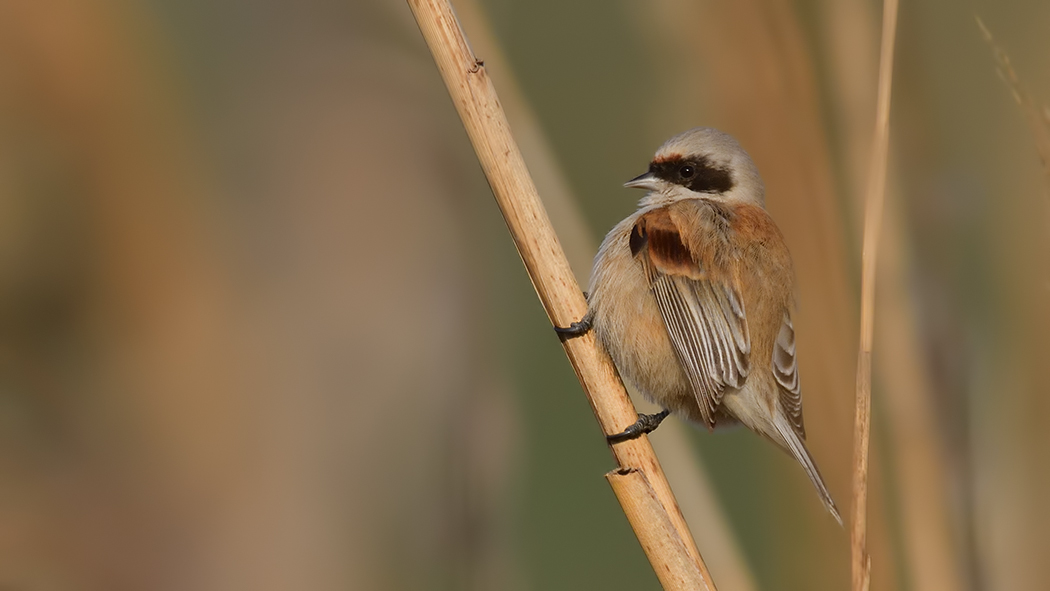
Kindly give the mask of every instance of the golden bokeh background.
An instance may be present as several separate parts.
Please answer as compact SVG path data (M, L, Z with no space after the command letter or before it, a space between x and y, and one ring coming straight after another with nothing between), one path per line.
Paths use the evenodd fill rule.
M525 275L437 72L404 2L371 0L10 0L0 3L0 590L250 589L459 590L656 589L657 583L602 476L613 463L574 376ZM1040 160L1050 118L1050 3L929 0L901 6L892 122L889 191L878 282L870 524L874 590L1043 590L1050 547L1050 262L1048 178ZM593 2L462 0L454 3L476 52L486 63L578 277L585 284L597 241L641 196L620 186L640 172L663 139L698 124L733 133L755 159L767 183L767 204L792 249L799 277L799 353L810 445L841 508L848 507L862 200L874 114L880 3L855 0L676 0ZM721 591L844 589L848 581L848 535L825 514L802 471L787 456L745 430L711 435L670 420L652 438ZM974 19L979 16L996 39L990 45Z

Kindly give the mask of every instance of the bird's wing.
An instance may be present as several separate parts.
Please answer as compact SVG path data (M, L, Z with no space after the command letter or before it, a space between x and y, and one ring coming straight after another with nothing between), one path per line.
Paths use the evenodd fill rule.
M706 424L713 428L717 409L726 387L737 388L742 387L749 373L750 339L743 300L732 274L719 267L718 238L716 232L702 233L711 237L707 242L683 235L672 205L645 213L637 220L630 237L631 251L643 267L661 313L671 341L690 383Z
M799 378L796 355L795 336L790 313L785 312L778 335L774 344L772 363L774 376L779 386L779 400L795 432L801 439L805 440L805 432L803 420Z

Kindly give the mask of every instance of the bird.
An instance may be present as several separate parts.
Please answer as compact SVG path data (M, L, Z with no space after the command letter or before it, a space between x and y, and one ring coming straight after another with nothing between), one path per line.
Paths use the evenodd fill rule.
M782 233L764 207L765 187L753 160L732 136L712 128L697 127L670 138L657 150L646 172L623 186L647 190L636 211L609 231L596 255L587 296L587 315L567 327L555 327L564 339L594 331L598 343L607 351L622 376L664 411L639 417L639 421L608 439L613 443L652 432L670 413L711 429L741 424L776 444L799 462L814 485L827 511L842 525L841 516L806 445L794 326L795 280L791 256Z

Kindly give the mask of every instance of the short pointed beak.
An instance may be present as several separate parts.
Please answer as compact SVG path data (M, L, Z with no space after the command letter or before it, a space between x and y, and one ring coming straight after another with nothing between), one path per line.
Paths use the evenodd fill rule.
M629 188L637 188L651 190L655 191L659 189L658 183L659 179L651 172L647 172L630 180L624 184L624 187Z

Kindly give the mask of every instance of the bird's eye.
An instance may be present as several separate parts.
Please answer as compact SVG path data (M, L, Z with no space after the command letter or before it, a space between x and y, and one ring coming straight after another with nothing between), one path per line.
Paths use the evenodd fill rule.
M691 165L683 165L679 170L679 175L683 178L691 178L695 173L695 168Z

